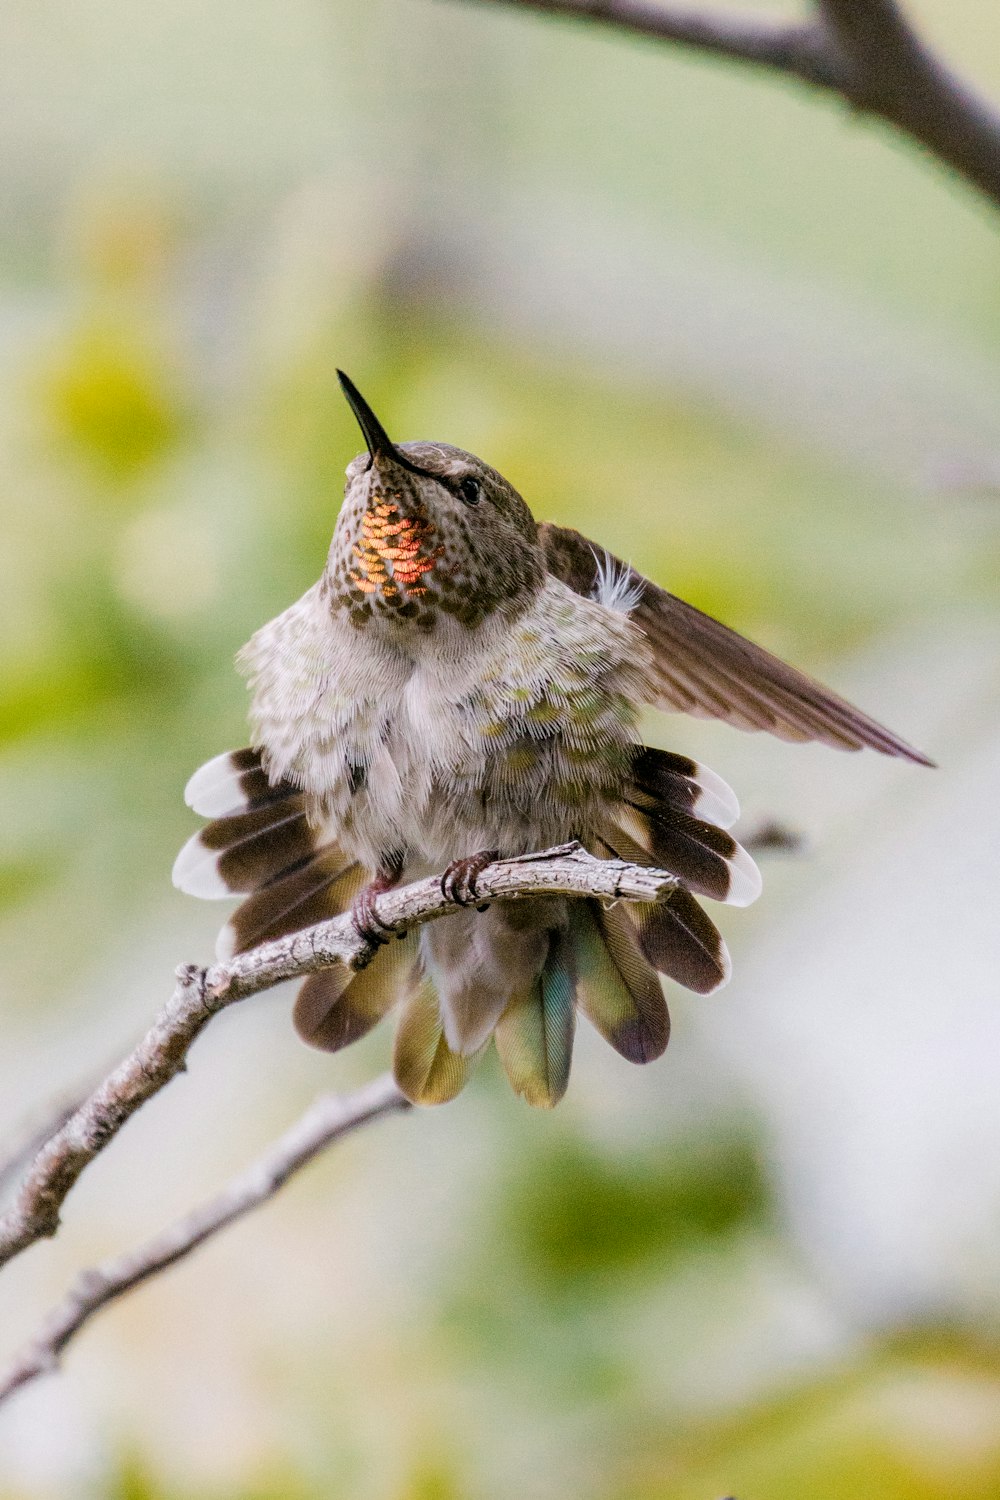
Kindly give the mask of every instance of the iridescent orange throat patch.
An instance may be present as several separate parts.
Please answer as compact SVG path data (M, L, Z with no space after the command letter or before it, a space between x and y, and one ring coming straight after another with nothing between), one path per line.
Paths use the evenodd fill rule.
M426 514L401 515L398 504L379 498L365 513L362 519L360 540L353 544L352 551L355 561L348 574L352 586L367 595L379 592L388 600L399 598L402 588L409 597L428 593L423 580L444 552L443 545L434 546L435 529Z

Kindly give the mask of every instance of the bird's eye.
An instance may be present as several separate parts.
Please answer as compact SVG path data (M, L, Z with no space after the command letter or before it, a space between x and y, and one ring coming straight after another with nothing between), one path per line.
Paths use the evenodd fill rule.
M459 482L458 491L464 502L471 506L477 505L481 498L481 486L478 480L471 476L467 476Z

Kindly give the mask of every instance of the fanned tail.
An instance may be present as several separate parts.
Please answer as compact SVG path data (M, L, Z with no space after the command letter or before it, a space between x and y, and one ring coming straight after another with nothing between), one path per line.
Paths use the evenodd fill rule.
M218 936L217 953L223 961L260 943L297 931L345 911L364 882L365 872L308 821L302 794L291 782L270 782L256 750L245 749L220 755L199 769L190 780L184 795L190 808L211 820L183 846L173 867L173 884L185 892L208 899L240 895L246 897Z
M494 904L485 912L462 911L384 946L360 973L338 967L312 976L301 987L294 1009L295 1026L308 1044L333 1053L361 1038L400 1002L393 1068L401 1090L416 1104L443 1103L459 1093L492 1039L513 1090L536 1107L553 1107L565 1093L570 1073L577 1006L622 1057L639 1064L661 1056L670 1036L669 1016L658 972L701 994L725 984L731 970L724 942L693 893L742 906L755 898L760 883L755 864L727 830L738 815L737 801L724 781L689 759L646 747L636 748L629 785L591 845L594 853L665 867L682 882L666 902L605 908L600 902L547 897ZM366 881L366 872L307 822L302 794L288 782L270 783L257 752L245 749L215 758L193 776L186 793L188 804L211 820L183 848L174 867L175 885L198 896L244 896L218 941L223 958L322 921L347 909Z

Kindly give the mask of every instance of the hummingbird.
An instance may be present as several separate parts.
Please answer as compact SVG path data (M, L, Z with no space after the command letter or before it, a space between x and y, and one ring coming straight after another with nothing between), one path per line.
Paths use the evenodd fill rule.
M745 907L762 885L754 860L729 831L740 813L736 797L720 776L690 758L642 744L637 723L642 706L706 716L789 740L876 751L930 766L928 758L840 697L658 585L575 530L536 521L524 500L500 472L467 451L439 442L395 443L349 377L337 374L367 447L348 467L346 488L323 575L300 599L255 633L236 658L250 688L251 745L210 759L187 783L186 802L209 822L185 844L174 865L174 885L196 897L243 897L216 945L221 960L348 910L376 953L360 971L333 969L306 978L294 1004L294 1024L305 1042L332 1053L363 1036L393 1009L398 1011L393 1060L397 1084L412 1102L431 1104L455 1098L492 1041L514 1091L534 1106L553 1107L567 1089L577 1011L627 1060L644 1064L662 1055L671 1030L661 975L696 993L710 993L730 978L728 950L699 898ZM476 878L492 859L526 854L575 839L594 855L664 868L680 882L666 902L626 906L550 896L477 905ZM442 890L461 910L390 942L376 920L374 898L394 885L443 870Z

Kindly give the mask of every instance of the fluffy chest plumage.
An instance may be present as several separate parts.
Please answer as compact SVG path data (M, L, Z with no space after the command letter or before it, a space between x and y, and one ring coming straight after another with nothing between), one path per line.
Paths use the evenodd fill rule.
M528 610L514 621L489 619L473 633L451 620L435 635L413 638L353 628L342 611L331 611L319 585L256 635L240 655L253 692L252 723L272 776L290 779L306 790L313 817L369 868L391 851L404 852L411 866L433 866L483 847L514 853L584 832L622 783L634 734L635 704L645 696L643 639L627 618L579 596L551 579Z

